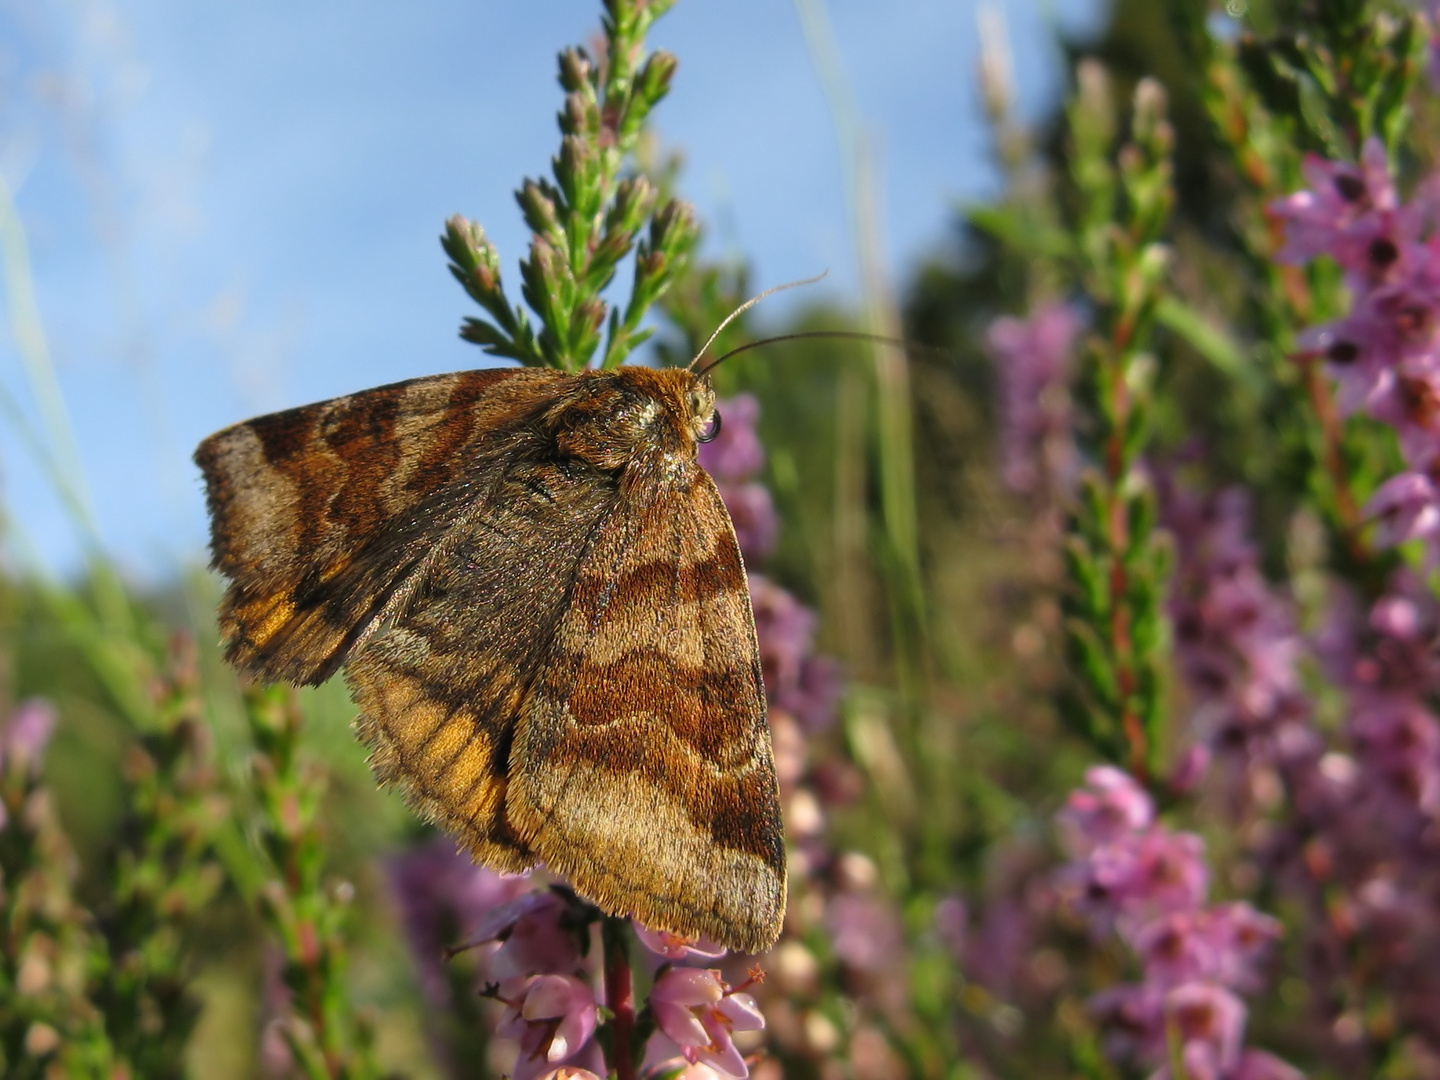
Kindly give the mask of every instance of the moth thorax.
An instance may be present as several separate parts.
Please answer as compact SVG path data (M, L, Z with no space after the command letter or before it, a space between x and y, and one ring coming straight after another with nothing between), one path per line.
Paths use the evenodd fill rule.
M619 470L639 456L649 456L669 449L665 444L674 440L677 426L675 419L667 416L663 404L652 395L635 392L629 388L611 385L572 403L554 420L557 450L603 470Z

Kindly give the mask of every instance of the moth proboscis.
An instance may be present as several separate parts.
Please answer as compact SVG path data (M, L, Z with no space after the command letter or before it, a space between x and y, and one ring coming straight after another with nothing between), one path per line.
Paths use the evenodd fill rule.
M677 934L705 937L746 952L764 951L779 935L785 907L785 849L753 615L735 532L714 483L697 462L697 444L718 420L709 376L689 370L628 366L611 370L491 369L416 379L254 419L213 434L196 451L211 514L213 566L230 581L219 612L229 660L255 679L313 685L342 668L360 713L355 724L379 781L398 786L417 810L462 841L476 861L505 872L544 863L604 909Z

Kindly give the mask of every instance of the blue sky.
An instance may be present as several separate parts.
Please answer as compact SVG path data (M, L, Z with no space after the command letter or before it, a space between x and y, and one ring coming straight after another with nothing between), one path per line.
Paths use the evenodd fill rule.
M205 514L190 451L208 432L251 415L400 379L489 362L455 335L471 304L449 277L437 239L445 217L459 211L485 225L511 273L527 239L511 194L523 176L545 174L557 143L555 53L597 29L599 0L426 0L298 4L273 0L0 0L0 169L26 233L38 312L75 434L100 535L128 573L152 580L203 557ZM654 116L663 143L685 154L684 192L708 227L707 252L746 257L757 288L830 270L822 290L840 301L852 297L856 278L836 137L794 7L783 0L681 0L650 37L681 59L672 93ZM861 119L879 151L887 266L898 289L919 257L942 246L956 206L994 195L996 179L976 92L976 0L828 0L827 7ZM1055 32L1084 37L1103 21L1105 0L1004 0L1020 113L1033 118L1054 105L1061 77ZM63 570L76 562L76 533L6 417L0 413L0 487L8 525L46 564ZM0 315L0 385L34 422L37 413L16 340L11 278Z

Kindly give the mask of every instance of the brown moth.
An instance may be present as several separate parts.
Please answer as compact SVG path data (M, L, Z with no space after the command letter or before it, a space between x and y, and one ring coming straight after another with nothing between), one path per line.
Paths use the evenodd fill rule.
M785 908L785 851L754 620L734 529L714 483L697 462L697 445L718 421L710 379L687 369L622 368L573 374L537 368L493 369L415 379L253 419L209 436L194 454L207 486L214 568L230 580L219 614L229 661L256 679L314 685L343 668L360 714L355 724L379 781L398 786L416 810L463 841L476 861L503 872L545 863L608 912L753 953L774 945Z

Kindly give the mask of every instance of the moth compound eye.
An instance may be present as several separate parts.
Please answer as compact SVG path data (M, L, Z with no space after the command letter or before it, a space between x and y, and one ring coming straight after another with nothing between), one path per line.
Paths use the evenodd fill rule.
M713 414L710 425L705 432L697 436L697 441L701 443L707 443L711 442L719 436L722 428L722 419L718 408Z

